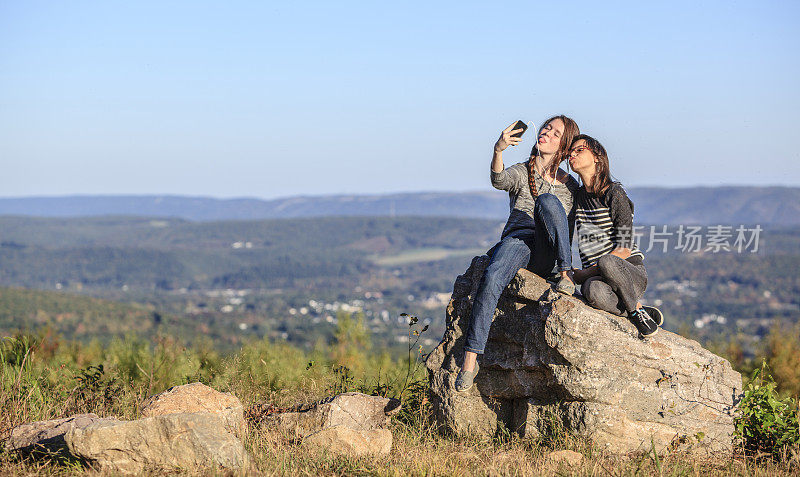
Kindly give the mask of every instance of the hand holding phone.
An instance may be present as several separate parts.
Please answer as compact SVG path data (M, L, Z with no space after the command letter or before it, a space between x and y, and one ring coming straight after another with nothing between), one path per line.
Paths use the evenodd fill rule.
M519 120L513 125L512 130L522 129L518 132L511 135L511 137L513 137L520 138L524 133L527 129L528 127L523 121Z
M521 142L521 137L522 135L528 127L523 121L518 121L503 130L500 137L495 145L495 152L498 153L503 151L509 146L515 146Z

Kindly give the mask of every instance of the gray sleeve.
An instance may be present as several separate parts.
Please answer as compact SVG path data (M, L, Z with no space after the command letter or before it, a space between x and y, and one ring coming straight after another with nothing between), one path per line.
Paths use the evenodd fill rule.
M612 240L616 248L633 248L633 203L628 197L625 191L621 185L616 183L611 185L606 196L614 229Z
M569 238L570 244L572 244L574 235L576 220L576 207L573 199L573 205L567 217L568 218Z
M504 169L504 170L498 173L490 170L492 186L497 189L512 192L519 191L523 184L527 186L527 175L524 169L526 167L526 163L519 163Z

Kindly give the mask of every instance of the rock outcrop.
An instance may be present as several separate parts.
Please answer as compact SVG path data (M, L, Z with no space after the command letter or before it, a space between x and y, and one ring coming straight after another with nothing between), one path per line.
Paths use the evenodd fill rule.
M218 415L223 421L229 431L241 436L245 429L244 410L242 403L238 398L229 393L220 392L199 382L172 387L157 395L151 397L142 405L141 414L143 418L180 413L210 413Z
M246 469L250 459L240 440L225 429L225 422L217 415L206 413L170 414L132 421L100 422L81 428L73 428L66 433L65 440L70 453L106 471L115 473L132 474L154 469L173 470L178 469L195 471L217 467L230 470Z
M5 449L10 452L18 452L25 455L30 454L43 454L57 456L66 456L68 452L64 436L71 429L87 427L98 422L116 422L116 418L101 418L94 413L75 415L65 418L27 423L16 427L12 431L11 435L5 444Z
M400 402L396 400L353 392L338 395L314 404L308 408L295 412L279 412L268 415L263 421L267 425L283 430L302 440L304 446L323 447L335 452L359 455L372 453L389 454L393 438L388 428L391 416L400 410Z
M457 435L492 436L501 425L526 437L536 437L555 423L574 433L591 437L598 444L614 452L650 450L651 440L660 451L670 445L691 444L693 449L711 451L728 451L732 450L733 410L742 389L741 377L726 360L704 349L696 342L664 330L645 340L639 339L636 329L627 319L591 308L578 298L556 294L545 280L525 270L520 270L503 294L497 308L484 355L479 358L481 369L471 390L463 393L455 392L453 385L463 359L463 337L471 317L471 304L489 257L475 257L466 273L455 281L453 297L447 308L447 328L441 343L428 357L426 364L429 371L431 399L438 423L443 430Z
M294 433L301 438L325 429L340 426L346 427L356 430L364 430L387 429L390 419L390 415L398 411L400 406L397 400L353 392L341 394L317 403L302 411L276 413L268 416L267 422L272 425Z
M234 433L244 431L243 409L239 400L230 394L218 392L199 383L174 387L148 400L143 411L145 418L132 421L121 421L114 417L102 418L94 414L83 414L55 420L32 422L15 427L5 445L6 450L36 457L68 457L80 459L102 470L118 474L128 474L157 469L171 471L177 469L197 471L207 471L217 468L229 470L247 470L250 459L242 443Z

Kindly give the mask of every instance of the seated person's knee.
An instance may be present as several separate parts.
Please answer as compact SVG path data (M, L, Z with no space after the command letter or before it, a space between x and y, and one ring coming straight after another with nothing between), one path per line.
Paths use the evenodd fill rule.
M534 214L546 217L551 217L560 212L564 214L564 211L559 200L555 195L548 193L537 196L536 203L534 210Z
M536 208L547 208L552 207L556 205L560 205L560 201L554 194L550 193L539 194L536 200Z
M612 270L616 266L616 262L619 258L615 256L610 254L606 254L598 259L597 265L603 275L607 275L606 272Z
M582 284L581 289L581 293L585 300L592 306L596 307L597 303L597 287L596 280L588 280Z

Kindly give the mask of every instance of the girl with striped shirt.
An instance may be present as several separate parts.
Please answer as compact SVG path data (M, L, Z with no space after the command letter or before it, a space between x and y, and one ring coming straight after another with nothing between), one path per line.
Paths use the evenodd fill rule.
M643 307L639 301L643 295L647 284L647 273L643 262L644 256L637 246L633 236L633 205L620 183L611 181L609 160L606 151L596 139L586 135L578 135L573 142L570 152L569 166L582 178L583 186L575 193L576 219L580 255L583 267L580 271L573 268L573 279L581 285L581 293L591 306L618 315L627 315L643 337L654 335L663 321L663 315L656 307Z

